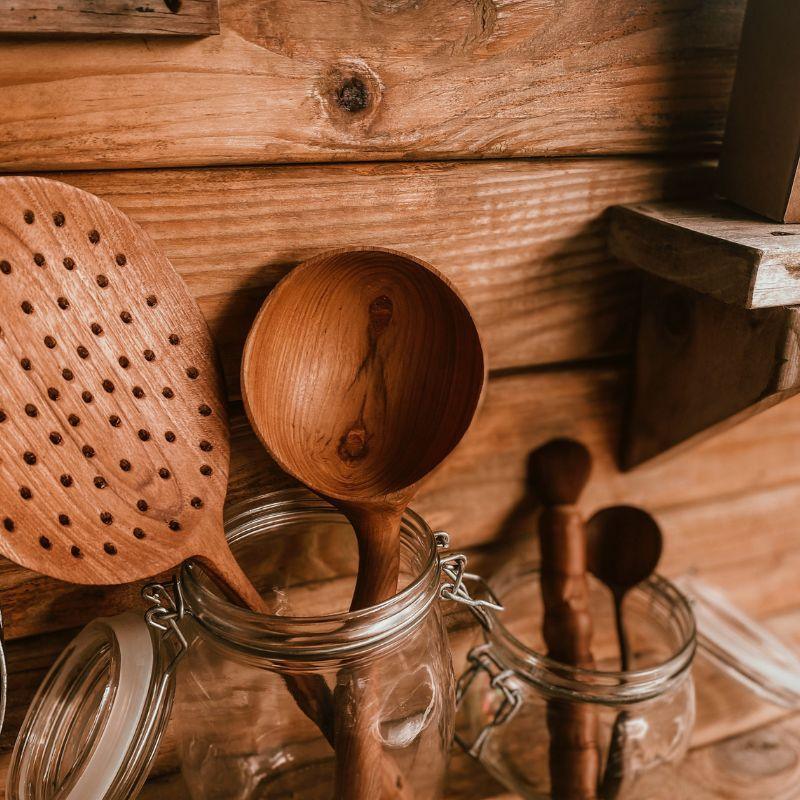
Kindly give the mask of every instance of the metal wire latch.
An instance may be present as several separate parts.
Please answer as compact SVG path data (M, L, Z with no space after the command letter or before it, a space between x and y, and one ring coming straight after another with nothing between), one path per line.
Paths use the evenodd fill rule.
M489 677L491 687L501 693L502 699L493 717L483 728L471 744L456 732L455 739L461 748L475 759L479 759L482 750L491 732L496 728L506 723L516 714L522 703L522 691L510 681L514 674L513 670L503 668L492 653L490 643L484 643L472 649L467 658L469 666L459 679L456 688L456 708L459 708L469 688L480 672L485 672Z
M453 601L467 606L481 625L487 631L491 629L492 620L488 610L497 611L504 611L503 606L483 579L479 576L465 571L467 560L467 556L458 552L440 556L440 563L441 571L449 580L440 586L440 596L444 599ZM464 581L470 581L479 584L482 592L486 594L489 599L477 599L472 597ZM439 531L434 534L437 547L441 550L446 550L449 546L449 534L443 531Z
M166 670L166 675L170 675L188 647L188 642L179 624L187 613L179 578L174 576L171 581L163 584L159 583L147 584L142 590L142 598L151 605L145 613L145 620L148 625L162 633L163 638L173 637L176 650L174 657Z

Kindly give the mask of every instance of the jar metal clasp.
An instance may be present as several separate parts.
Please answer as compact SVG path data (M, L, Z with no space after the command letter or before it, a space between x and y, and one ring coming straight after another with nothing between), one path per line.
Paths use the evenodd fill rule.
M449 553L440 557L440 565L441 571L447 580L440 586L440 595L443 599L452 601L467 606L484 629L490 631L492 624L492 619L489 611L502 612L504 608L489 586L479 575L466 572L467 556L462 553ZM449 534L443 531L439 531L434 534L437 548L441 551L448 550L450 538ZM466 584L469 581L477 584L488 599L479 599L472 596Z
M145 614L145 620L150 627L160 632L163 639L172 638L175 649L174 656L165 671L165 677L170 676L188 647L188 642L180 626L181 621L187 613L180 578L175 575L171 581L164 583L154 583L144 586L142 590L142 598L150 604Z
M491 687L501 693L501 699L492 718L484 726L470 745L460 734L455 733L455 739L461 748L475 759L479 759L483 748L492 731L508 722L517 712L522 705L522 693L511 681L515 671L508 669L504 669L493 654L491 643L484 643L473 648L467 656L469 666L458 680L456 688L456 708L459 708L469 688L477 676L482 672L488 674Z

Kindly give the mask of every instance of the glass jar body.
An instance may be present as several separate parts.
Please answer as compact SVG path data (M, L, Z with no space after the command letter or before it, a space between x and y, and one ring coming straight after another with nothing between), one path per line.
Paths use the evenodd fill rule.
M376 781L401 780L409 797L424 800L440 799L453 729L455 702L452 663L438 597L439 569L434 536L421 519L411 513L403 520L401 591L398 597L368 612L346 613L358 560L352 528L334 508L304 493L290 492L261 497L234 511L227 528L234 552L271 607L270 626L250 626L246 615L213 597L215 589L194 566L185 567L181 580L189 613L181 624L188 646L178 668L172 717L182 771L193 800L302 797L306 800L330 800L337 795L337 760L330 740L353 735L369 752L368 768L383 774ZM309 687L326 692L335 713L326 734L296 700Z
M657 795L688 750L695 717L694 689L690 667L695 648L694 622L687 601L668 582L656 577L632 591L624 603L624 621L634 652L633 670L620 673L611 599L600 583L590 582L594 627L593 648L597 669L582 670L546 659L541 634L541 603L537 569L531 564L507 568L491 585L506 610L500 619L495 618L484 643L473 649L462 705L468 740L480 762L508 788L531 800L554 800L566 796L565 786L581 787L574 796L636 800Z

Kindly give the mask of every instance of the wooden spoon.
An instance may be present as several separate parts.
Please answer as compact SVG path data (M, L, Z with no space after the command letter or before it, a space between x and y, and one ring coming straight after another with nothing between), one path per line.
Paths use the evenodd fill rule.
M224 397L211 338L201 312L176 272L143 231L126 216L97 197L61 183L40 178L0 177L0 454L0 553L24 567L71 583L119 585L170 571L187 558L195 558L236 598L253 611L265 611L263 601L234 558L225 539L222 514L227 484L229 445ZM332 735L332 701L323 680L290 679L289 686L301 707Z
M248 417L265 447L283 469L340 509L352 523L358 539L359 565L351 611L369 607L390 598L397 591L401 517L424 479L447 457L467 431L480 401L485 380L485 364L480 339L469 310L451 285L429 265L407 255L381 248L327 252L296 267L268 296L249 334L243 357L242 388ZM337 799L372 800L377 794L375 762L381 755L367 710L376 701L367 675L359 673L342 678L337 706Z
M583 520L576 504L588 481L592 466L591 456L585 446L574 440L561 438L550 441L533 452L530 458L530 481L543 506L539 522L541 553L541 589L544 612L543 635L549 656L562 663L586 669L595 668L591 649L592 625L586 569L586 546ZM552 797L574 800L592 800L596 797L599 768L596 713L589 704L550 699L547 704L547 719L550 736L549 757Z
M615 621L620 650L622 672L631 669L631 651L623 620L623 602L628 592L655 572L662 553L662 535L658 525L650 514L639 508L623 505L605 508L593 515L587 524L587 550L588 566L593 575L610 589L614 599Z
M612 506L598 512L587 522L587 543L588 565L593 575L611 590L614 600L615 622L620 651L621 668L624 673L631 669L631 651L623 620L623 604L625 597L630 590L654 574L662 552L662 535L658 525L651 515L641 509L630 506ZM628 716L623 710L617 715L612 730L608 756L599 793L604 800L615 800L624 779L625 724Z
M262 442L281 467L341 510L353 524L359 543L359 571L351 609L356 610L384 601L395 593L398 582L400 519L421 483L454 449L470 425L483 391L485 367L480 339L468 308L449 283L427 263L387 249L338 250L312 259L295 268L267 298L248 336L243 358L242 388L248 416Z

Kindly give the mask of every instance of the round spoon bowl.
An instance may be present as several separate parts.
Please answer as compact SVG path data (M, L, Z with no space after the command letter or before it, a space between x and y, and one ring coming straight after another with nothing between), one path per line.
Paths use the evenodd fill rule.
M300 265L273 290L260 312L249 335L243 359L242 384L248 414L262 442L282 468L319 493L336 501L389 503L407 492L452 452L469 427L482 394L485 370L480 338L466 305L446 279L425 263L394 251L370 249L329 252Z
M659 526L650 514L639 508L631 506L613 506L597 512L588 522L586 527L588 568L596 577L614 591L627 591L648 578L655 570L662 554L662 536Z

